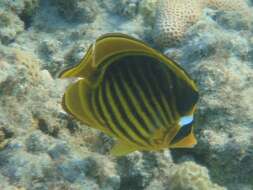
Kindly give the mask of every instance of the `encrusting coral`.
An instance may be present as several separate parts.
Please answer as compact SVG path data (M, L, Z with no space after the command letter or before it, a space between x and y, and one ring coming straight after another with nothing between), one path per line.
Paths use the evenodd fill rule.
M193 162L189 161L188 162L184 162L184 163L177 166L177 170L176 171L172 178L171 189L174 190L225 190L225 188L211 182L208 174L208 170L206 168L199 165Z
M253 20L246 11L253 8L253 0L246 0L250 7L238 0L210 0L200 5L200 0L84 0L56 1L24 0L0 0L0 190L70 189L75 190L83 189L124 190L134 189L153 190L224 190L253 190L253 135L252 131L253 107L249 106L253 101L253 24L247 21ZM195 130L198 143L194 149L167 150L163 152L136 152L120 158L107 156L113 142L111 138L85 126L77 122L63 112L61 105L62 95L70 81L57 80L53 76L64 68L78 64L92 42L102 34L110 32L122 32L155 45L151 41L156 15L157 2L172 3L175 11L170 17L161 17L163 26L168 26L167 18L182 20L186 23L182 31L181 43L176 46L166 48L167 55L179 63L196 82L201 95L197 108ZM165 37L172 40L168 43L175 41L166 31L178 31L179 25L172 25L166 30L159 29ZM184 18L180 6L187 7ZM169 8L159 4L161 11ZM221 7L229 12L214 10ZM198 6L199 13L195 14ZM179 5L183 1L187 3Z
M98 11L96 1L88 0L83 1L75 0L63 1L65 0L55 0L57 1L52 1L52 4L56 5L58 11L61 15L64 18L68 21L72 22L76 22L80 21L85 22L83 21L90 22L94 21Z
M0 29L1 27L0 34L0 42L4 44L8 44L9 43L16 38L16 36L24 30L24 25L23 23L17 15L10 11L3 9L0 6Z
M155 25L154 34L155 43L162 47L170 44L172 40L174 41L180 41L183 37L188 27L189 27L194 23L198 21L203 11L203 9L208 7L226 11L236 11L246 17L252 14L248 5L244 0L158 0L157 8L157 12Z

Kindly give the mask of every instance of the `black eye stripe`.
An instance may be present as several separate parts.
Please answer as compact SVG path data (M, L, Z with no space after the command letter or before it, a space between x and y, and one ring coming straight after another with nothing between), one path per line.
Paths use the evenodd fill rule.
M170 143L170 144L174 144L178 142L190 134L192 130L193 122L190 123L185 125L181 127L177 134L176 135Z

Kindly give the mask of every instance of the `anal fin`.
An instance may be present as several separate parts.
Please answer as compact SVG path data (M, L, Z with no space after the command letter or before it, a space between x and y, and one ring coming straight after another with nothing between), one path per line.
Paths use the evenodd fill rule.
M190 148L194 147L195 144L196 146L197 141L192 131L190 134L178 142L170 146L170 148Z
M110 152L111 155L116 156L123 156L130 153L135 151L139 149L138 148L127 144L126 142L118 141L120 142L116 142L118 143L114 145Z

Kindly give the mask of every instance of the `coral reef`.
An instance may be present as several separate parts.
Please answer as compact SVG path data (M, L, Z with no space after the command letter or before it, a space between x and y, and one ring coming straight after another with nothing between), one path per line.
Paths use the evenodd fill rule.
M222 13L212 10L208 10L209 17L203 17L195 24L191 28L186 34L185 38L179 46L167 49L167 55L176 59L194 76L198 84L201 95L201 101L199 102L197 120L196 126L200 126L195 130L199 131L199 142L192 154L204 164L208 167L212 178L222 184L227 184L228 189L247 189L251 189L252 185L251 179L253 168L248 166L253 164L249 155L252 155L252 126L252 111L249 107L249 102L253 101L250 95L245 95L252 92L251 82L253 82L252 57L252 45L251 38L253 25L248 25L244 17L239 17L235 18L236 13ZM181 152L182 154L177 155L179 151L177 153L175 157L180 160L180 158L185 152ZM251 184L250 188L246 184ZM215 17L215 20L209 18Z
M156 13L157 5L158 0L142 0L139 5L139 11L143 18L147 26L148 25L153 26L155 22Z
M80 22L78 21L85 22L91 22L95 19L97 12L98 14L97 5L96 1L90 0L81 0L83 1L75 0L66 1L64 0L57 0L53 2L52 3L57 6L58 12L67 20L73 22Z
M141 1L142 0L119 0L117 1L113 0L103 1L101 0L101 2L106 9L111 13L118 14L127 18L133 18L137 15L138 11L138 6Z
M0 124L1 128L0 173L2 177L0 176L2 188L8 188L17 187L27 189L53 189L57 188L80 189L84 187L88 189L152 189L158 178L164 182L159 182L163 189L176 186L180 179L175 180L180 172L181 165L175 165L173 162L169 152L159 153L147 153L145 154L137 153L115 160L105 155L90 152L97 150L97 146L91 145L98 143L97 136L91 129L85 128L79 124L73 129L73 122L61 110L59 103L61 94L66 82L58 81L53 80L48 72L40 70L38 59L29 53L13 48L4 48L1 54L2 59L1 66L2 73L0 83L2 91L0 101L2 107ZM205 178L207 184L212 184L209 178ZM197 188L198 185L193 183L192 186ZM197 164L193 165L198 168Z
M14 40L16 36L24 30L24 25L23 23L18 16L10 11L0 8L0 28L1 26L0 35L0 39L1 43L6 44L7 44Z
M177 167L176 171L173 176L171 180L173 182L171 186L171 190L202 190L206 189L211 190L225 190L225 188L221 187L216 184L211 183L210 178L209 180L208 170L205 168L196 164L196 163L188 161L178 166Z
M1 89L0 105L1 107L0 127L1 131L0 172L4 177L1 183L4 187L8 185L8 181L12 184L18 184L17 187L29 188L36 189L46 187L49 189L61 187L82 186L96 189L100 189L97 181L93 181L96 177L104 179L101 182L106 182L106 185L116 186L119 185L119 179L113 171L113 167L106 158L100 159L98 155L96 159L91 153L86 156L87 148L82 149L82 156L78 154L79 150L73 152L74 148L69 146L70 142L64 140L64 135L68 136L69 130L67 126L71 124L68 118L61 112L61 108L59 104L61 96L59 88L64 87L62 83L53 80L48 72L39 70L39 63L37 59L29 54L17 49L11 48L4 48L1 54L2 59L1 66L1 72L6 74L1 75L0 85ZM83 180L84 177L90 176L94 175L91 180ZM83 134L81 138L85 138ZM78 187L72 189L79 189ZM107 162L107 164L102 163Z
M253 162L253 136L252 132L253 120L252 98L253 66L253 20L248 11L253 9L242 1L236 0L230 1L210 0L200 4L195 0L181 6L180 1L169 0L176 6L171 6L173 16L167 13L168 7L155 0L96 0L92 1L76 0L65 1L61 0L54 1L24 0L15 1L3 0L0 3L0 164L0 190L28 189L33 190L43 189L97 190L140 190L180 190L205 189L252 190ZM181 64L198 84L200 99L197 108L195 131L198 141L197 147L190 149L167 150L163 152L138 152L119 158L111 157L108 152L114 142L111 138L72 119L61 109L61 97L69 81L60 80L55 76L62 68L78 63L91 43L100 35L108 32L123 32L143 40L154 46L163 46L167 55ZM156 32L163 41L151 40ZM176 42L176 37L181 42L171 47L171 40ZM156 6L158 5L158 13L156 17ZM186 5L188 12L183 11ZM248 4L253 5L252 0Z
M179 0L159 0L158 3L158 8L155 25L154 36L155 41L159 46L163 47L174 44L181 40L184 36L187 30L190 26L198 21L203 12L204 8L210 7L215 8L219 10L231 11L235 11L241 15L238 16L249 18L247 17L252 17L252 11L249 7L244 0L235 0L231 1L223 0L189 0L185 1Z
M5 18L5 21L12 22L12 24L6 24L9 26L9 30L7 27L6 30L10 33L9 36L10 40L9 41L14 39L14 38L13 34L22 32L23 29L27 29L31 26L32 18L35 14L37 9L39 6L39 0L26 0L14 1L2 0L0 6L2 16L1 17ZM10 17L9 18L9 19L6 18Z
M138 3L141 1L137 0L121 0L116 2L118 2L118 5L115 6L121 7L116 9L118 13L119 13L124 16L131 18L132 18L137 15L138 7Z

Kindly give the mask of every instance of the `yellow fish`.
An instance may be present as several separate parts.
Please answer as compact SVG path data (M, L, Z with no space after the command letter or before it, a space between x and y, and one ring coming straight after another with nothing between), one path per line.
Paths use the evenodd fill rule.
M81 62L73 67L65 70L60 74L60 78L77 78L77 81L68 86L63 97L62 104L64 110L78 120L111 136L117 138L117 144L112 148L111 153L117 156L124 155L137 150L144 151L158 151L167 148L181 148L192 147L197 143L193 133L193 127L195 106L198 99L198 91L196 86L190 77L178 64L147 45L143 42L127 35L116 33L112 33L101 36L90 47Z

